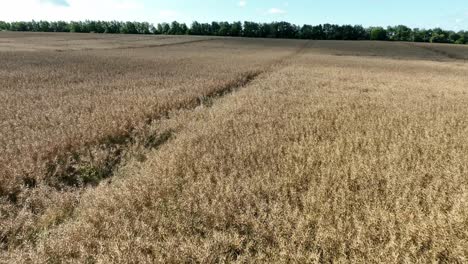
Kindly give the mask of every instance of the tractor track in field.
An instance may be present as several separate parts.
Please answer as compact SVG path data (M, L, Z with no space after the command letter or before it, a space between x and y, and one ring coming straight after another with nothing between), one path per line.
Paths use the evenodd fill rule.
M62 168L56 168L61 164L66 164L71 161L69 156L78 157L70 163L77 167L93 167L88 164L76 166L81 161L79 153L68 153L64 156L54 160L55 164L48 165L50 174L45 178L50 179L49 185L60 190L64 187L76 187L84 185L97 185L101 180L109 178L113 175L115 170L119 167L126 149L138 139L148 134L144 131L150 128L143 128L141 132L135 128L131 128L127 134L107 138L98 148L113 149L109 156L106 168L97 168L93 169L98 175L98 181L82 179L72 179L77 177L82 178L79 174L81 170ZM232 81L226 83L210 92L180 106L174 109L152 116L148 116L145 122L145 126L149 126L153 123L169 117L172 112L183 110L193 110L201 106L210 107L219 99L240 89L248 85L263 74L268 74L288 65L294 58L303 54L310 45L310 41L307 42L289 55L278 59L266 65L263 69L245 72ZM151 135L143 139L144 145L151 149L157 148L168 141L173 136L171 131L162 132L163 135ZM55 179L65 179L61 182L66 184L55 183ZM66 175L57 173L59 171L64 171ZM70 173L72 177L70 180Z
M90 48L80 49L77 51L96 51L115 50L128 50L135 49L154 48L163 47L174 46L178 46L188 44L198 43L203 42L207 42L220 39L221 38L208 38L204 39L201 39L184 41L171 43L153 44L142 45L134 46L125 46L109 48ZM61 52L66 51L66 50L57 49L56 51ZM165 38L163 38L159 40L170 39L170 37L169 37ZM74 51L76 50L71 50Z
M273 61L261 69L254 71L245 72L232 81L228 82L208 93L192 100L179 107L163 113L152 116L148 116L143 127L130 128L128 132L124 134L108 136L98 144L83 146L79 149L68 151L43 162L47 165L47 175L39 182L34 178L25 178L23 184L27 192L43 187L50 192L65 193L74 193L81 196L87 189L111 182L114 175L134 153L128 153L136 143L148 154L151 150L157 149L171 140L174 135L174 131L162 131L155 133L151 131L151 126L158 121L169 118L171 113L183 110L194 110L199 107L212 107L217 100L247 86L264 74L269 74L287 66L293 59L304 53L311 43L307 41L295 51L286 56ZM0 233L0 252L12 246L19 247L12 241L20 230L11 231L7 233ZM18 198L22 193L20 192L1 197L8 202L9 206L24 210L27 205L21 203ZM104 162L97 165L93 163L95 151L105 152ZM72 217L79 202L78 200L72 211L61 219L61 224ZM197 42L208 41L213 39L200 40L166 45L180 45ZM34 230L30 237L35 237L41 230ZM44 212L37 212L38 219ZM162 45L154 45L159 47Z
M432 52L433 53L438 55L449 59L467 62L467 58L461 57L458 55L454 53L447 52L439 49L436 48L438 47L433 46L430 44L424 45L420 45L413 43L403 43L408 46L421 49Z
M161 47L176 46L203 42L207 42L220 39L221 38L206 38L202 39L192 40L170 43L154 44L139 45L129 46L123 46L108 48L91 48L73 49L75 48L67 49L55 49L52 51L59 52L64 52L87 51L100 51L123 50L141 49L148 48L156 48ZM170 39L173 37L166 37L157 39L158 40L163 40ZM134 42L149 41L147 40L139 40L137 41L132 41Z

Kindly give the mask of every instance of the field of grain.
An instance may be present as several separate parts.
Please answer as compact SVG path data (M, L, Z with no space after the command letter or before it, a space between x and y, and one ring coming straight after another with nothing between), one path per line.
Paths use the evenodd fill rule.
M0 56L0 134L0 262L60 263L65 262L92 263L217 262L376 263L464 263L468 260L468 65L465 61L468 47L380 42L315 41L183 37L165 44L163 37L144 37L136 47L137 37L87 34L0 34Z

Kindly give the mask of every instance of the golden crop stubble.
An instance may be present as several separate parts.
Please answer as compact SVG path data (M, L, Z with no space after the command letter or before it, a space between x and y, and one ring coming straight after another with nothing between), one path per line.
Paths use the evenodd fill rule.
M125 170L125 176L111 185L98 187L88 193L72 221L52 231L30 255L19 253L18 258L28 256L33 260L62 260L109 262L182 262L187 261L212 262L342 262L465 262L468 256L468 195L467 191L468 143L466 136L468 125L466 65L449 62L441 63L416 60L403 61L379 58L323 56L311 52L295 59L288 67L263 76L241 91L218 101L213 108L184 112L174 116L161 128L178 128L176 137L157 151L144 163Z

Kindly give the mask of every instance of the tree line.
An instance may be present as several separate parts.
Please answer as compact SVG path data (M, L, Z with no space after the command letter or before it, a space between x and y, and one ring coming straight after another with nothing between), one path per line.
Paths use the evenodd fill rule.
M139 34L191 35L224 36L262 38L280 38L326 40L366 40L399 41L468 44L468 31L452 31L439 28L429 29L410 28L403 25L384 27L371 27L365 28L360 25L338 25L334 24L308 25L300 26L286 22L259 23L253 22L219 22L205 23L193 22L190 26L176 21L169 23L162 23L155 25L145 22L98 21L97 21L86 20L69 22L61 21L32 21L6 22L0 21L0 30L15 31L50 32L69 32L92 33Z

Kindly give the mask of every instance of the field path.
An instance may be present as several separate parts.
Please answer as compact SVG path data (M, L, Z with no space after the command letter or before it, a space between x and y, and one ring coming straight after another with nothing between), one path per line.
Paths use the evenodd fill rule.
M391 263L464 262L468 240L463 234L467 223L467 126L466 66L450 62L415 60L402 62L391 58L371 58L317 54L307 47L293 51L262 69L260 73L220 94L200 100L197 106L172 112L152 125L156 135L169 135L163 144L121 164L112 182L88 189L71 216L62 223L49 229L27 253L19 251L12 255L13 259L54 260L58 262L66 260L100 262L193 262L208 263L227 262L320 263Z
M0 204L0 251L16 247L22 237L17 234L23 232L30 236L38 232L35 225L44 226L41 222L53 208L58 206L65 214L52 216L61 220L46 220L53 225L65 221L73 215L74 210L79 204L82 195L99 184L111 183L115 173L127 160L142 156L140 152L158 149L175 136L174 131L153 131L154 125L170 116L172 112L185 111L192 111L200 107L209 107L217 99L246 86L261 75L284 65L303 51L308 43L304 43L288 52L281 50L280 56L268 50L264 58L256 56L255 61L263 61L258 65L250 66L247 58L244 63L250 67L237 67L229 65L220 77L213 71L214 76L201 77L188 73L197 80L206 82L205 88L202 82L195 87L200 91L194 90L187 82L173 84L179 89L186 90L189 96L173 104L163 105L174 99L173 91L168 91L167 99L162 101L161 111L149 111L152 109L141 109L146 113L144 118L129 119L124 131L107 133L105 137L87 142L82 139L74 146L66 147L63 151L59 148L39 153L42 157L34 158L36 163L45 169L24 173L27 168L11 166L11 162L5 161L8 166L0 167L6 170L2 179L8 183L0 187L0 193L3 199ZM213 38L163 45L156 44L148 47L156 48L160 54L159 48L169 48L173 53L178 45L189 44L187 48L201 44L221 47L212 43ZM183 64L172 65L157 61L156 66L162 65L160 74L164 76L169 75L180 67L188 67ZM60 53L46 53L48 60L42 59L37 64L44 64L49 60L55 64L57 59L62 59ZM30 201L27 197L32 195L40 202L39 210L30 211ZM13 88L23 77L9 76L4 82ZM85 50L62 53L66 56L77 56L82 60L79 54L91 55ZM152 79L137 71L138 75L148 80L150 87L143 87L144 83L139 85L148 90L154 85ZM69 75L56 74L54 84ZM133 53L140 53L141 48L124 48ZM130 107L139 102L128 102L121 106ZM145 59L141 64L155 64L152 60ZM23 89L33 85L23 81ZM114 66L115 60L112 56L108 62ZM91 83L91 92L99 84ZM20 157L10 157L16 162L21 161ZM27 52L25 56L41 56ZM129 82L122 78L121 82L126 86ZM12 59L10 63L14 68L16 62ZM27 218L19 214L27 211ZM111 80L108 85L112 87L115 80ZM128 99L124 94L118 98ZM223 45L230 45L228 39ZM180 59L187 60L184 54ZM151 50L142 51L151 54ZM10 90L18 94L17 89ZM266 46L273 50L278 48ZM77 72L70 77L78 76ZM85 90L80 96L87 94ZM81 103L75 99L73 103ZM211 78L215 83L208 82ZM32 57L31 61L39 59ZM115 66L120 67L120 61ZM5 88L5 94L10 91ZM13 172L18 174L16 179ZM23 217L19 221L16 217ZM29 67L35 70L34 65ZM55 70L57 65L52 65ZM213 70L208 70L204 75ZM34 98L34 103L39 102ZM5 120L9 121L5 115Z

